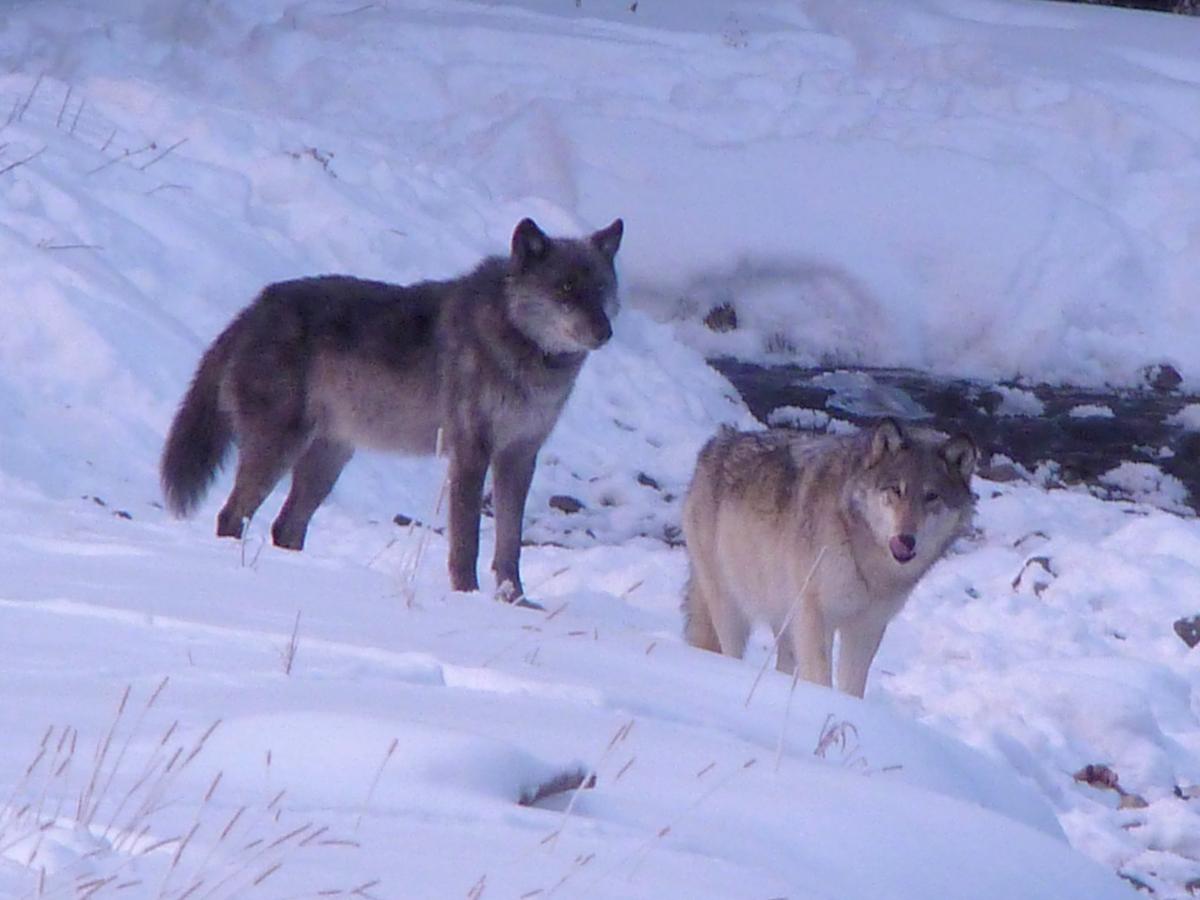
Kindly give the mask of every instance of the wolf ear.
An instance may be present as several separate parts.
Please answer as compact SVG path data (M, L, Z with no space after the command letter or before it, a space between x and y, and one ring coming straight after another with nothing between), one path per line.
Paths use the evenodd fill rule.
M612 263L619 248L623 233L623 220L618 218L605 228L594 233L591 237L591 241L605 256Z
M867 463L868 467L872 467L877 464L887 455L897 452L906 445L907 441L899 423L894 419L889 417L882 420L876 427L872 436L871 445Z
M542 259L547 253L549 246L549 238L531 218L524 218L517 224L512 237L512 260L517 270L522 271L532 262Z
M939 454L952 474L959 476L965 484L969 484L978 459L978 449L970 436L961 432L944 443L939 450Z

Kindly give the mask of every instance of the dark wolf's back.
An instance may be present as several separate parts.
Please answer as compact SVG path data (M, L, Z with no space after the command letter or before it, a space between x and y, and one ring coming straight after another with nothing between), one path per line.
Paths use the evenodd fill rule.
M205 353L170 428L161 460L160 477L168 509L176 515L187 515L198 504L224 460L234 436L230 416L220 408L219 399L221 381L239 335L253 310L252 306L243 311L221 334Z
M243 310L207 350L170 428L161 462L161 481L168 508L177 515L188 515L201 500L223 462L246 416L271 418L303 429L309 367L318 349L349 353L401 371L410 367L416 354L432 346L441 285L431 281L404 287L345 276L320 276L269 284L249 307Z

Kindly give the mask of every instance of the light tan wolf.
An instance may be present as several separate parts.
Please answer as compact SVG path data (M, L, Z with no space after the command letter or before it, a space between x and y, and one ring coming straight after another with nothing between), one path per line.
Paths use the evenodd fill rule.
M683 603L686 641L695 646L741 658L754 621L766 622L778 637L777 669L790 674L798 663L801 678L832 687L832 651L835 632L839 634L838 688L861 698L870 666L889 622L898 612L920 578L969 524L975 503L969 485L978 455L973 441L963 433L947 440L930 432L904 429L888 418L870 430L847 436L811 436L791 431L737 432L725 428L702 448L684 508L683 527L691 568Z

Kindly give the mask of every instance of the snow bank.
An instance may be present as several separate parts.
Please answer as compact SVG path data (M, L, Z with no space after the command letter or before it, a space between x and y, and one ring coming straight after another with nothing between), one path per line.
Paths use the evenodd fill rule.
M525 0L519 3L213 2L209 4L53 1L5 11L0 106L6 110L0 249L10 311L0 335L0 668L5 688L0 795L37 799L42 782L20 782L49 723L98 741L126 684L143 696L171 675L153 728L129 744L144 754L173 720L189 737L225 720L146 836L168 839L200 824L193 851L230 864L219 829L243 806L283 829L324 822L363 854L287 857L271 888L351 887L378 876L410 897L562 890L597 896L1125 896L1113 869L1177 897L1195 870L1198 668L1170 627L1200 596L1196 522L1069 492L981 485L980 534L931 575L885 640L865 704L803 685L769 674L751 705L745 703L765 642L739 663L681 646L677 607L684 558L668 544L697 447L720 423L754 424L700 351L929 367L949 374L1132 384L1145 363L1171 362L1194 388L1200 364L1192 301L1200 277L1199 22L1016 0L801 3ZM629 226L619 259L627 303L613 342L592 358L543 457L530 499L526 583L549 608L543 617L448 592L441 536L392 526L396 511L436 524L440 463L359 456L317 518L302 557L263 546L264 521L239 545L212 539L211 518L229 481L218 484L195 522L170 522L160 508L155 465L167 425L203 348L267 280L331 270L402 281L452 275L503 248L525 214L554 232L580 233L621 214ZM79 785L50 781L62 810L39 845L69 879L102 865L143 872L152 897L172 864L166 851L138 860L68 814ZM529 783L579 763L596 771L596 789L530 809L511 802ZM1130 809L1070 776L1087 764L1108 764L1146 805ZM0 861L0 891L36 892L36 872L21 854ZM719 336L697 324L712 303L732 302L744 327ZM1124 487L1171 488L1147 469L1114 473ZM549 508L557 493L583 502L574 516ZM1037 414L1026 393L1012 393L1013 414ZM291 675L282 663L295 628L299 646ZM227 786L199 805L218 771Z

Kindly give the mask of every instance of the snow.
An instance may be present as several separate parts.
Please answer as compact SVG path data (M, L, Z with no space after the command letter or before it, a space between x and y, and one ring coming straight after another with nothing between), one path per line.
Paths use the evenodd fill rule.
M1019 0L813 3L522 0L518 2L46 2L5 10L0 252L9 290L0 353L0 669L0 896L67 895L178 897L201 879L209 896L304 896L329 888L380 896L819 897L1117 898L1132 893L1116 872L1177 898L1200 873L1200 806L1184 797L1200 783L1200 659L1170 629L1200 597L1200 533L1195 519L1074 491L979 481L978 530L928 576L886 636L863 702L768 673L749 697L768 642L758 635L745 662L723 659L680 643L678 511L699 445L721 424L759 427L702 352L795 362L914 366L965 377L1132 385L1146 364L1171 363L1195 390L1200 364L1192 301L1200 275L1200 21ZM223 476L193 521L175 522L161 510L156 468L164 432L205 345L266 281L331 270L402 281L451 275L506 247L514 223L528 214L551 232L577 234L624 216L620 265L625 301L613 341L590 360L539 465L527 512L526 585L548 612L520 611L449 591L442 534L391 524L396 512L439 526L444 463L359 454L314 520L304 554L280 552L264 540L278 492L242 545L213 539L211 523L230 481ZM1108 476L1113 488L1182 511L1182 486L1153 466L1123 465ZM838 372L833 386L849 411L887 411L896 401L859 377ZM1109 765L1141 807L1071 777L1086 764ZM596 787L520 805L549 780L592 775ZM1033 391L1004 387L1001 414L1040 415ZM710 307L734 304L740 328L716 335L699 324ZM583 502L572 516L548 507L558 493Z
M1115 414L1109 406L1101 404L1080 404L1073 407L1068 411L1068 415L1073 418L1115 418Z
M1001 401L995 411L995 415L1018 417L1036 417L1042 415L1045 410L1044 403L1031 391L1016 387L1004 385L998 385L993 389L1001 396Z
M1126 497L1144 502L1158 502L1162 508L1186 514L1188 508L1188 489L1178 478L1162 471L1159 467L1149 463L1140 463L1127 461L1102 474L1099 480L1103 485L1123 491Z
M1193 403L1185 406L1167 420L1168 424L1177 426L1189 431L1200 431L1200 404Z

